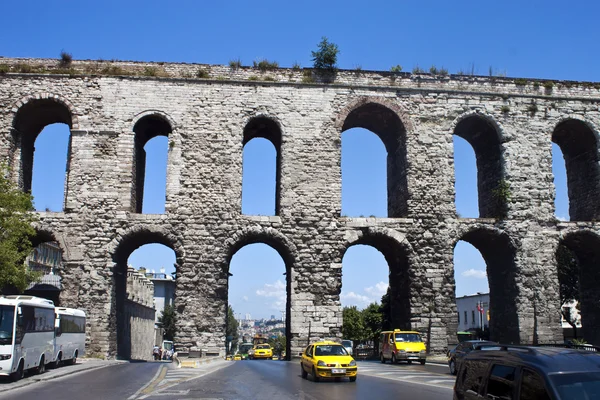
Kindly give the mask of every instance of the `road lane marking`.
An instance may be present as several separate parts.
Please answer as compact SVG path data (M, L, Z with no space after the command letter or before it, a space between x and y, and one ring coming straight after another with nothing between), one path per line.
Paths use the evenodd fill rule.
M438 379L434 380L427 381L430 383L438 384L439 383L450 383L454 384L455 380L445 379Z
M137 398L140 394L144 393L148 393L146 391L151 385L152 387L152 391L156 385L163 379L166 374L166 372L167 368L165 366L161 366L151 381L141 388L133 395L128 398L128 400L132 400Z

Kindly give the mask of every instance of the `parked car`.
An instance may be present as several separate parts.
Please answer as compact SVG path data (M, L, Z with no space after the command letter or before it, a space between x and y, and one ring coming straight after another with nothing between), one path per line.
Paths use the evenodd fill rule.
M459 369L454 389L454 400L489 399L530 399L535 400L596 399L600 398L600 353L566 348L501 345L495 346L484 346L464 357Z
M454 348L448 351L447 355L449 368L452 375L456 375L461 362L463 358L478 346L485 345L498 344L495 342L479 340L468 340L460 343Z
M358 368L354 359L347 351L345 347L338 343L330 341L320 341L309 345L302 354L301 361L301 375L303 379L307 379L308 374L312 375L315 382L319 381L323 378L337 378L348 377L351 382L356 381L357 377Z

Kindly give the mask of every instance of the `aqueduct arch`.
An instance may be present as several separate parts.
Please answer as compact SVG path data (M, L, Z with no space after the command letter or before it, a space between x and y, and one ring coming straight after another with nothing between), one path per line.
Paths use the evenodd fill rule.
M349 237L344 247L344 254L353 245L367 245L373 247L381 253L386 261L389 269L389 287L388 291L390 308L387 312L392 325L401 329L410 330L414 328L411 319L414 306L415 293L422 294L423 289L416 281L414 271L418 265L418 261L410 245L404 235L390 229L364 228Z
M459 239L471 244L480 252L486 264L487 273L490 291L490 324L491 340L507 343L516 343L520 342L519 333L519 325L517 308L519 295L516 279L517 274L516 255L516 247L507 234L501 230L483 226L471 228L462 233Z
M600 283L600 270L598 266L600 262L600 237L597 233L585 230L587 231L569 232L561 239L560 244L565 246L569 249L576 259L579 288L579 307L581 311L581 320L583 331L583 337L591 343L597 343L600 339L600 334L596 328L600 322L600 294L598 290Z
M118 357L124 359L145 359L154 346L154 337L148 338L142 334L154 331L154 319L153 304L149 301L154 295L153 286L135 283L131 284L132 271L128 268L127 261L133 251L144 245L154 243L161 244L172 249L176 254L176 259L181 259L177 239L160 228L143 228L135 227L122 235L112 244L112 259L113 263L112 274L113 301L111 305L111 329L109 333L113 338L113 344L117 346L110 350ZM127 289L132 290L130 294Z
M562 150L566 166L570 214L572 221L591 220L597 218L600 214L599 206L600 194L600 170L598 164L598 134L589 123L581 119L567 118L559 122L552 133L552 141L558 145Z
M302 71L282 69L266 73L274 80L256 82L251 68L234 73L208 65L210 79L193 79L197 65L169 64L170 77L86 76L87 61L73 61L73 68L83 74L66 77L7 73L0 76L0 95L14 108L0 110L0 157L13 168L12 179L29 190L33 138L46 123L63 122L72 127L65 212L40 214L48 230L63 235L69 260L62 270L66 302L88 311L91 352L112 356L117 354L118 273L133 249L148 242L160 242L175 250L178 265L176 309L179 317L177 344L181 350L194 348L224 350L223 332L229 260L238 248L252 242L263 242L276 249L285 261L288 292L289 354L297 354L309 339L308 321L322 337L340 338L340 260L346 248L353 243L369 244L384 253L392 274L397 324L419 330L429 338L432 352L442 352L455 332L451 256L456 240L463 239L479 248L487 262L493 301L491 323L500 328L499 340L526 342L532 329L539 342L555 341L560 335L559 313L554 305L541 311L547 324L537 329L531 303L536 271L550 271L542 255L554 253L552 241L531 240L532 233L553 236L566 229L573 234L564 239L584 265L596 263L595 242L579 230L599 234L594 203L598 189L596 130L600 121L598 88L575 84L540 93L533 84L523 87L510 78L414 76L375 72L338 71L335 84L303 82ZM353 126L369 129L380 137L388 152L388 218L341 218L340 134ZM239 209L241 148L252 137L267 137L278 150L277 209L276 216L243 216ZM140 215L141 143L156 135L171 135L165 215ZM479 172L480 218L468 220L455 216L452 134L462 135L476 149ZM550 138L560 145L566 155L574 223L556 221L553 215L554 190L550 175ZM490 199L499 180L505 180L514 196L505 196L506 212L500 215ZM132 73L149 63L114 63ZM39 64L54 68L49 60L35 60ZM3 59L9 64L23 61ZM532 102L540 112L532 113Z
M35 142L38 136L47 125L58 123L64 123L72 130L78 123L73 106L61 96L46 94L42 95L32 95L20 100L13 109L14 117L12 123L13 152L10 163L18 174L20 185L24 191L31 191L35 146ZM70 153L70 149L67 156L67 182L68 176Z
M388 207L388 217L399 217L406 216L408 211L407 204L408 199L406 138L407 132L406 123L401 120L402 113L398 106L390 102L369 98L362 98L346 107L339 116L337 125L341 133L352 128L364 128L376 134L382 141L387 151Z
M289 360L291 354L292 344L296 342L298 338L293 335L291 329L291 322L292 310L297 309L292 301L292 282L295 278L294 264L295 256L295 247L291 241L284 235L275 229L269 228L263 228L254 226L234 233L229 241L225 241L226 251L226 256L223 265L223 275L225 275L227 280L227 287L224 295L221 299L227 303L230 272L230 266L232 258L237 252L246 246L254 244L264 244L276 251L279 255L285 264L286 300L285 313L286 319L285 324L286 348L285 350Z

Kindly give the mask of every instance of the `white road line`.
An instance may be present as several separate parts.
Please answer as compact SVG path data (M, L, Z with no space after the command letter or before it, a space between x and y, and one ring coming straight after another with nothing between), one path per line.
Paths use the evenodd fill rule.
M417 378L422 379L433 379L439 376L435 375L428 375L424 374L422 375L399 375L398 378L404 380Z
M454 384L455 382L455 380L442 379L438 379L436 380L431 380L427 382L430 383L436 384L440 383L450 383Z

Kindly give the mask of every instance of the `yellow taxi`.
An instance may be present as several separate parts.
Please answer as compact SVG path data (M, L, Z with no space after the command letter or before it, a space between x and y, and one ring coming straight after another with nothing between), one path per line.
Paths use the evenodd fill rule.
M248 358L252 360L253 359L272 359L273 355L273 351L270 345L265 343L263 344L259 344L255 345L252 349L249 350L248 354Z
M332 341L320 341L309 345L302 354L301 363L301 372L302 378L307 379L308 374L312 375L315 382L319 381L323 378L336 378L348 377L351 382L356 381L358 369L356 362L343 345Z
M238 353L239 354L235 354L233 358L234 361L242 360L242 356Z
M418 331L403 331L399 329L391 331L385 331L381 332L380 343L380 359L383 364L389 359L393 364L402 361L406 361L410 364L413 361L419 361L423 366L426 362L426 347Z

